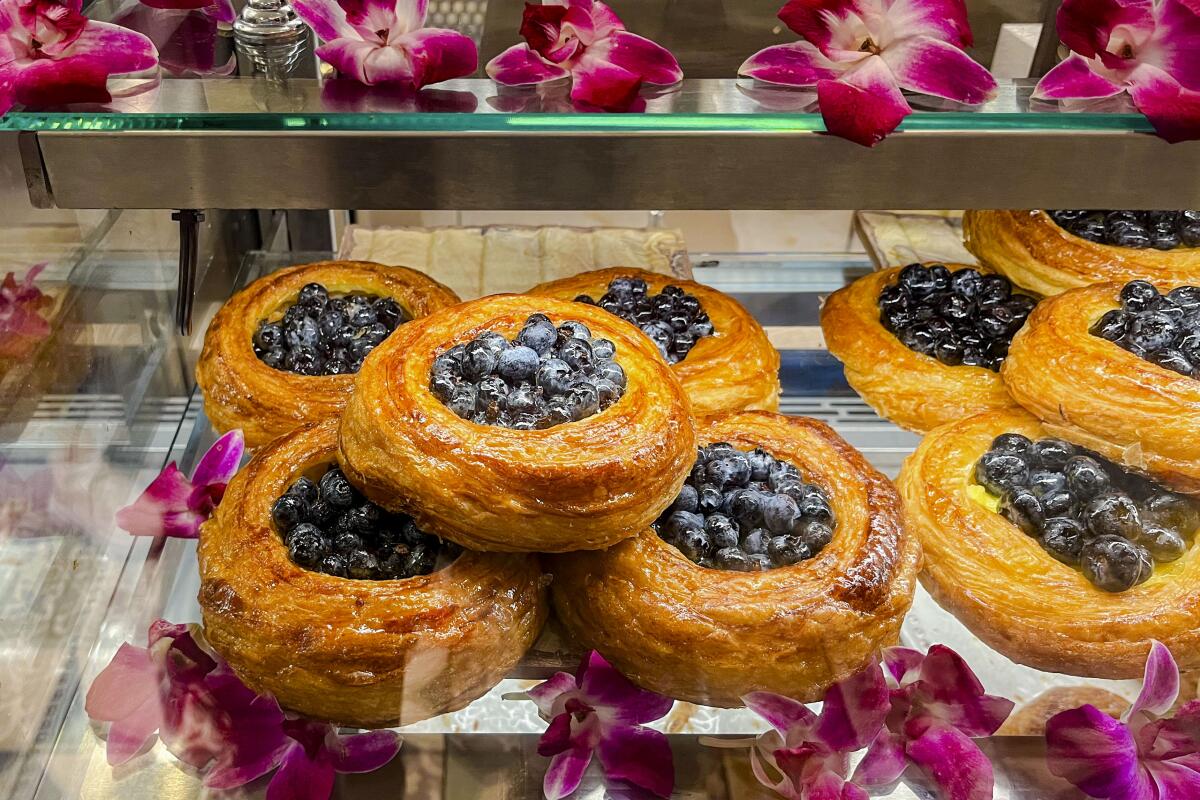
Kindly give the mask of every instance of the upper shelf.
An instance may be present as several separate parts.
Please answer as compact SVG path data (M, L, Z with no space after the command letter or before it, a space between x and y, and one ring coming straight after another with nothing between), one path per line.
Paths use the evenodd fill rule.
M1143 116L1111 101L1071 111L1030 100L1031 82L1005 82L994 100L976 109L919 97L909 98L916 110L893 136L871 150L825 135L811 94L734 80L694 79L647 97L645 113L597 114L573 112L565 86L502 93L492 81L466 78L409 96L339 81L226 78L123 85L117 111L14 112L0 120L0 128L25 132L24 163L34 200L71 208L238 208L555 209L676 208L704 209L1043 207L1200 208L1200 143L1169 145L1155 137Z

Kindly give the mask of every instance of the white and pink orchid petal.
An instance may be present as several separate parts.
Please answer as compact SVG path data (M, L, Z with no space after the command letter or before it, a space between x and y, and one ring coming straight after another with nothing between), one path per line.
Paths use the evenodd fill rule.
M1141 65L1133 74L1129 91L1138 110L1146 116L1159 136L1171 143L1200 139L1200 92L1186 89L1163 71L1148 65Z
M683 73L675 57L664 47L639 35L625 31L616 31L608 37L597 42L587 52L587 56L607 61L640 76L644 82L660 85L670 85L682 80Z
M997 85L991 73L954 45L923 36L901 39L884 50L881 56L892 71L901 88L969 104L980 104L994 95Z
M387 729L359 734L338 737L340 747L333 753L333 764L336 771L343 773L362 773L374 771L389 763L399 752L402 741L400 735Z
M608 36L614 32L626 29L624 23L611 7L597 0L589 5L593 27L593 35L597 40Z
M30 107L49 107L72 103L106 103L112 100L107 88L108 73L99 66L76 60L63 60L41 59L22 66L12 63L0 66L0 82L11 81L12 100Z
M1057 14L1056 21L1059 38L1070 50L1089 58L1096 58L1106 53L1113 30L1119 26L1128 26L1129 30L1149 32L1154 25L1152 0L1064 0Z
M138 708L127 715L113 722L108 733L106 745L106 760L110 765L115 766L126 763L144 749L148 742L161 725L163 716L161 700L156 691L153 696L146 697Z
M1036 99L1054 100L1065 99L1103 98L1117 95L1124 91L1124 87L1113 82L1096 72L1092 67L1100 62L1087 59L1075 53L1071 53L1061 62L1054 67L1039 81L1032 95Z
M329 64L343 76L365 84L367 80L365 67L368 56L380 47L376 44L365 42L355 36L343 38L334 39L323 44L315 50L317 57Z
M1131 800L1154 800L1152 782L1139 762L1137 747L1127 727L1089 704L1054 715L1046 723L1047 763L1051 773L1065 779L1086 793L1096 797L1119 797Z
M89 20L72 45L63 52L61 64L68 61L75 62L82 61L111 75L150 69L157 63L157 51L150 39L143 34L117 25Z
M860 749L874 740L882 727L891 707L890 692L881 666L873 661L849 677L830 686L825 695L823 707L813 734L835 751L846 752Z
M1180 679L1178 666L1168 648L1160 642L1153 640L1145 666L1142 688L1134 702L1123 717L1123 721L1130 722L1137 713L1146 713L1156 717L1164 714L1173 706L1180 689Z
M571 73L568 69L545 59L527 45L523 43L509 48L498 55L489 62L485 69L488 76L500 84L512 86L539 84L568 77Z
M919 736L909 741L906 753L915 766L922 771L939 790L938 795L946 800L992 800L994 793L994 777L991 763L973 740L952 726L937 724L929 727Z
M135 712L150 697L157 699L160 670L151 658L147 649L123 643L118 649L109 664L98 674L88 690L85 701L85 711L90 718L98 721L113 722Z
M866 5L855 0L789 0L779 11L778 16L789 28L814 45L827 57L835 58L835 51L856 50L859 42L869 34L863 17L871 15Z
M986 694L983 685L961 656L945 645L932 645L921 665L919 683L912 686L919 701L939 719L955 727L968 736L988 736L996 731L1013 710L1014 704L1007 699Z
M478 53L476 45L470 37L453 30L434 28L424 28L408 34L393 43L395 47L402 47L407 54L414 76L414 87L418 89L428 85L473 74L478 66Z
M284 757L278 770L267 785L266 800L328 800L333 788L335 777L334 769L328 758L309 759L304 747L297 742L288 751Z
M297 15L303 22L313 29L319 39L324 42L347 38L358 38L358 32L348 20L346 11L334 0L294 0L290 4Z
M362 63L365 84L369 86L376 85L398 85L415 86L416 74L411 60L405 51L397 47L375 47L366 53Z
M776 764L769 748L765 750L757 744L750 749L751 772L759 783L785 798L789 800L798 799L796 793L792 791L789 780L782 773ZM768 774L767 765L770 764L774 774Z
M586 746L572 748L555 756L551 760L543 781L543 790L547 800L560 800L576 790L581 782L592 756L591 748Z
M672 699L638 687L626 678L597 652L592 650L586 658L579 679L579 686L585 702L593 708L604 723L643 724L659 719L667 714L674 703Z
M865 786L886 786L898 780L907 766L907 758L905 752L905 742L902 735L883 729L869 747L856 768L853 780Z
M593 34L592 20L587 8L556 4L542 5L526 3L519 32L531 49L553 63L561 63L573 57L583 44L580 34L590 40Z
M611 780L624 781L663 798L669 798L674 789L674 768L672 752L666 735L653 729L628 725L617 725L606 730L598 745L597 752L606 777Z
M1139 752L1156 758L1167 759L1187 758L1195 760L1193 766L1200 771L1200 699L1187 702L1171 717L1157 720L1139 729L1136 736Z
M1183 0L1162 0L1156 7L1157 24L1152 38L1138 53L1140 60L1161 68L1187 89L1200 90L1200 4Z
M392 8L392 12L395 16L396 24L392 29L394 33L409 33L414 32L424 27L426 21L428 8L428 0L385 0Z
M616 111L629 111L637 99L642 83L640 75L610 62L593 56L586 51L572 69L572 83L571 100L602 109Z
M917 35L934 37L960 48L970 47L974 43L965 2L961 0L896 0L887 8L886 15L896 39Z
M910 676L914 679L919 676L919 668L925 657L920 651L911 648L897 646L884 649L881 653L881 658L885 671L885 675L890 676L896 685L903 685Z
M187 510L187 504L194 487L172 461L151 483L133 503L116 512L116 522L119 527L134 535L153 536L163 535L166 525L166 515Z
M835 78L842 66L826 58L809 42L799 41L792 43L771 46L759 51L746 60L737 71L739 75L768 83L792 86L813 86L820 80Z
M1193 800L1200 797L1200 772L1186 765L1162 761L1149 761L1148 769L1157 791L1156 800Z
M785 735L791 730L797 728L809 729L816 723L817 717L807 706L791 698L770 692L761 691L748 694L741 698L747 708L762 718L775 729Z
M824 80L817 83L818 102L826 129L829 133L868 147L874 146L894 130L912 110L903 96L891 72L881 58L872 56L834 80Z
M537 748L538 754L544 757L555 756L572 748L575 744L572 740L572 715L568 713L561 713L550 720L547 728L539 738Z
M528 690L527 694L537 707L543 718L548 720L555 715L554 704L560 695L578 689L575 677L566 672L558 672L545 681Z
M245 450L244 435L239 428L222 435L205 453L193 473L191 481L194 486L206 486L214 484L227 484L237 471Z

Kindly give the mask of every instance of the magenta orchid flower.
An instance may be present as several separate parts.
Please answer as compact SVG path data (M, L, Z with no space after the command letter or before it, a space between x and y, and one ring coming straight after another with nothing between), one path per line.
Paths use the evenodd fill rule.
M504 51L486 65L487 74L498 83L510 86L529 86L570 77L572 81L571 98L577 102L607 110L629 110L633 105L643 84L671 85L680 81L684 75L675 57L661 45L628 31L621 20L609 6L597 0L546 0L544 4L526 3L520 33L526 41Z
M316 51L316 55L334 67L344 76L368 85L397 83L418 89L424 86L468 75L476 70L478 63L477 47L470 37L453 30L425 27L428 0L294 0L292 6L299 17L310 26L324 43Z
M227 484L238 469L244 452L244 438L241 430L234 430L220 437L201 459L189 481L172 461L132 504L116 512L116 524L124 530L137 536L163 536L190 539L198 537L200 525L207 520L223 496Z
M1120 720L1113 719L1090 704L1056 714L1047 721L1046 729L1048 766L1052 773L1064 778L1091 797L1118 800L1192 800L1200 796L1200 701L1187 702L1172 718L1163 717L1174 704L1181 686L1178 668L1169 650L1159 642L1153 642L1146 665L1143 686L1135 702Z
M232 23L236 20L237 13L231 0L139 0L139 2L149 7L162 10L177 10L198 11L210 17L219 22Z
M31 356L33 345L49 336L51 329L48 322L40 313L53 302L37 288L34 281L47 265L43 262L30 268L21 283L16 282L14 273L8 272L0 285L0 358L22 359Z
M791 0L779 11L779 18L803 40L769 47L751 56L739 69L739 75L770 83L798 86L816 86L819 107L828 132L871 147L893 131L912 110L901 91L908 90L968 104L983 103L995 94L996 82L989 72L963 52L973 41L964 0Z
M332 725L300 719L284 721L283 730L288 740L281 750L278 772L273 776L267 787L266 800L326 800L330 797L337 773L357 773L370 772L380 768L392 760L400 749L401 739L394 731L383 730L351 735L339 735Z
M594 650L583 659L576 676L561 671L520 697L532 700L549 726L539 741L538 754L552 758L543 783L545 796L550 800L559 800L577 789L595 752L607 779L635 786L663 798L670 796L674 786L674 771L672 755L666 735L643 725L666 716L673 704L673 700L635 686Z
M1160 136L1172 142L1200 138L1200 5L1190 0L1064 0L1057 14L1057 34L1072 53L1039 81L1032 97L1049 100L1104 98L1128 92L1136 108L1145 114Z
M80 102L107 103L113 100L106 86L110 75L150 69L158 62L155 47L145 35L117 26L88 19L81 12L82 0L0 0L0 114L6 113L15 102L38 108Z
M942 645L933 645L924 656L916 650L899 647L886 649L882 655L890 693L890 708L882 731L869 747L854 776L854 781L869 787L886 785L898 780L910 763L920 770L947 800L991 800L994 780L992 765L973 739L992 735L1012 712L1014 704L1007 699L986 694L980 681L957 653Z

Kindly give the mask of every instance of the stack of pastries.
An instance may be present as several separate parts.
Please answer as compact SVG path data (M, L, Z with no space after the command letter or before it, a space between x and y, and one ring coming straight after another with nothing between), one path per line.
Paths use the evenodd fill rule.
M506 675L534 642L551 609L581 646L594 647L637 683L673 697L731 707L750 691L769 690L811 701L894 642L913 597L921 547L906 531L897 488L823 423L778 415L779 357L760 326L734 299L699 284L629 269L602 270L511 294L458 303L449 290L415 271L362 263L332 262L291 268L261 279L230 299L208 331L197 375L216 429L243 428L254 451L200 537L201 602L208 639L250 687L274 694L286 709L362 728L411 722L465 706Z
M877 272L833 294L823 308L822 323L830 351L845 363L848 381L882 415L925 436L897 480L912 531L921 539L925 558L920 580L933 596L981 638L1013 660L1042 669L1093 677L1128 678L1140 675L1152 639L1166 643L1184 668L1200 667L1200 551L1194 546L1200 519L1200 268L1200 212L1082 211L968 211L964 223L967 246L980 260L980 267L927 264Z

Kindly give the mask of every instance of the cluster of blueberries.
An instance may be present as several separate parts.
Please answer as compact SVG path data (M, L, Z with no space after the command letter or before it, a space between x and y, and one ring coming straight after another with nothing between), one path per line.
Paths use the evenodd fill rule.
M713 325L698 299L677 286L668 285L657 295L648 295L648 285L644 279L622 277L611 280L605 294L597 301L587 295L576 296L575 301L597 306L636 325L657 345L665 360L672 364L683 361L699 339L714 332Z
M976 465L975 480L1000 499L999 512L1028 535L1036 538L1044 549L1059 561L1078 567L1091 582L1104 591L1121 592L1150 578L1155 562L1169 562L1182 556L1200 522L1200 507L1192 500L1163 489L1095 454L1058 439L1049 438L1032 441L1023 435L1010 433L998 436Z
M433 394L459 416L474 422L522 430L543 429L565 423L579 421L608 408L624 395L627 375L615 358L615 345L610 340L592 337L590 329L579 321L565 321L556 327L546 314L532 314L511 343L501 334L486 331L464 345L456 345L434 359L430 387Z
M692 561L704 567L741 571L760 571L792 565L815 556L831 541L836 522L826 494L819 486L804 483L795 466L776 459L760 448L747 453L727 443L714 443L700 448L691 472L675 501L654 524L657 534Z
M357 372L366 356L408 318L402 308L393 299L359 294L331 298L326 288L318 283L309 283L301 289L297 302L286 309L281 320L275 322L261 321L253 337L254 354L270 367L309 376L346 374Z
M1144 359L1192 378L1200 378L1200 286L1180 286L1163 295L1147 281L1133 281L1124 286L1120 294L1121 308L1108 311L1092 326L1091 333L1114 343Z
M1012 338L1021 327L1037 302L1027 294L1013 293L1011 282L999 275L985 275L974 269L967 268L952 272L943 265L912 264L901 270L895 284L884 289L878 299L881 324L907 347L950 366L964 365L981 366L997 372L1007 355Z
M1200 210L1170 211L1163 210L1147 211L1117 210L1051 210L1047 212L1057 225L1075 235L1093 242L1132 248L1155 248L1161 250L1171 250L1181 246L1200 247Z
M451 559L460 552L456 545L420 531L408 515L391 513L368 501L352 486L338 467L331 466L317 483L302 476L272 506L272 520L288 549L291 559L302 568L335 576L366 580L400 579L431 573L441 557Z

